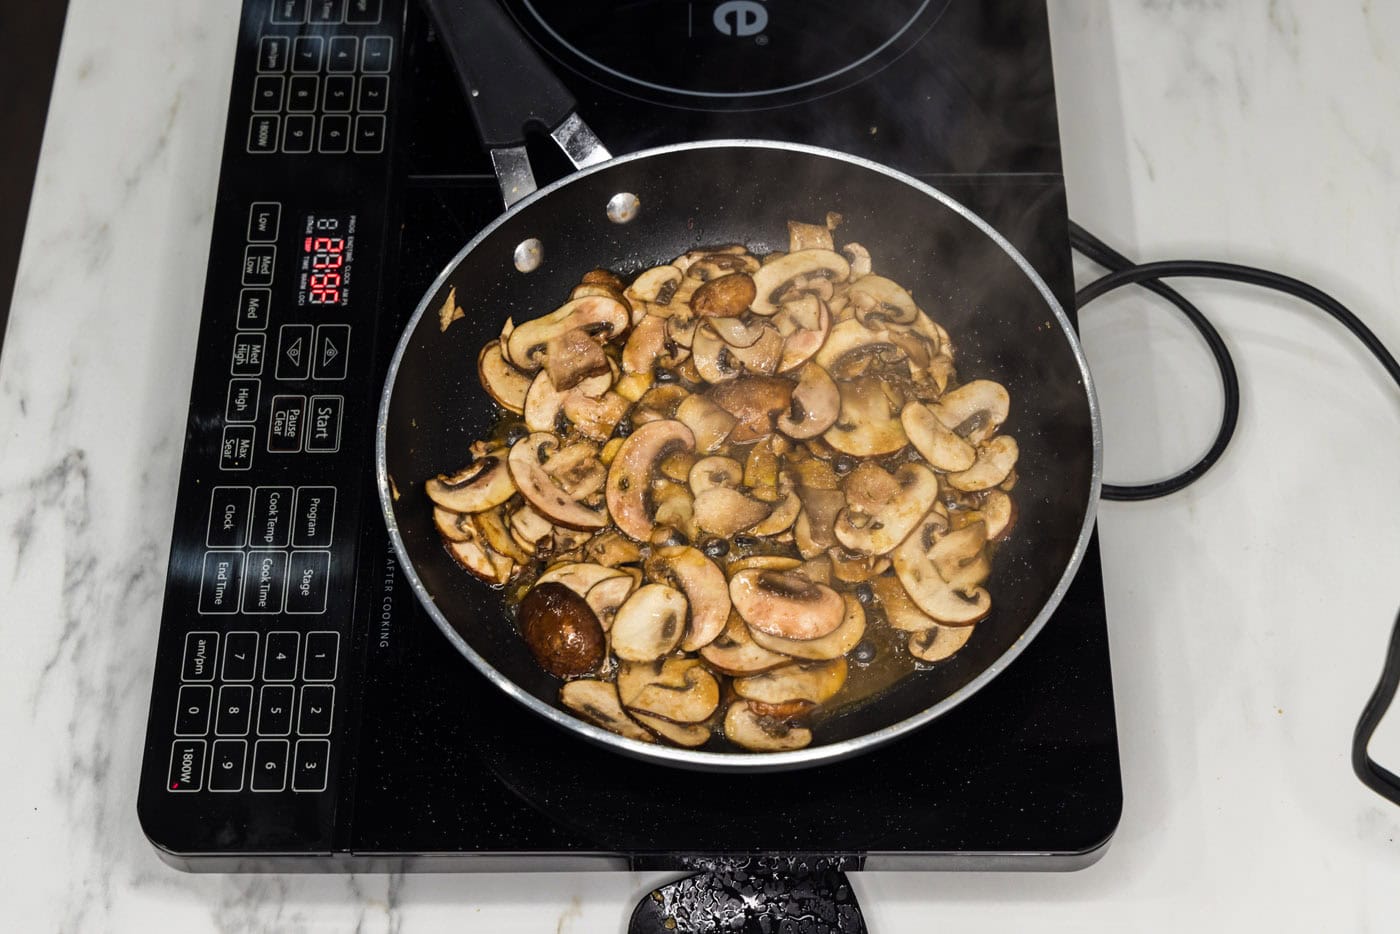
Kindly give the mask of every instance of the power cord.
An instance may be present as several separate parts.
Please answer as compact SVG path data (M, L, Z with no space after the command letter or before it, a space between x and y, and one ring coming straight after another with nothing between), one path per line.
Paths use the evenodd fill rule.
M1329 315L1360 340L1400 388L1400 364L1371 330L1340 302L1308 283L1270 271L1244 265L1207 261L1174 261L1135 263L1071 220L1069 229L1071 247L1110 272L1078 290L1075 297L1078 308L1113 290L1134 284L1146 288L1175 305L1205 340L1220 370L1225 403L1220 429L1208 451L1196 464L1167 480L1137 485L1103 484L1103 499L1122 501L1139 501L1167 496L1195 482L1218 461L1233 436L1239 412L1239 382L1233 361L1219 333L1194 305L1160 280L1171 278L1206 278L1240 282L1277 291L1303 300ZM1368 750L1370 740L1400 687L1400 612L1393 627L1380 678L1359 719L1352 740L1352 768L1364 784L1389 801L1400 806L1400 777L1372 760Z

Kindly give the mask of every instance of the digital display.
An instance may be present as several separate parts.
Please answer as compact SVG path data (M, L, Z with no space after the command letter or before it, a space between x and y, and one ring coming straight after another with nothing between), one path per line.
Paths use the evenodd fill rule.
M301 273L299 299L301 304L315 306L344 306L348 303L354 247L355 215L315 213L306 215L302 229L300 269Z

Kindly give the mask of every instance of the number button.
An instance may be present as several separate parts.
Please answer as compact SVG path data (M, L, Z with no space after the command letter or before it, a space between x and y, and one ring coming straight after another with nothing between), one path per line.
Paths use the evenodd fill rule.
M323 38L311 36L307 37L297 37L293 46L292 67L293 72L320 72L321 62L323 47Z
M245 740L217 740L213 745L208 789L212 792L236 792L242 790L247 744Z
M327 774L330 746L328 740L298 740L295 749L292 787L295 792L317 792L324 791L327 785Z
M308 0L274 0L271 11L271 22L275 24L301 24L307 21Z
M363 112L370 113L384 113L387 109L387 98L390 79L386 76L363 76L360 81L358 101L358 109Z
M306 651L303 675L304 680L315 682L328 682L334 680L337 672L337 664L340 633L332 631L317 631L306 634Z
M327 71L341 73L354 72L358 51L358 38L351 36L333 37L329 44L329 51L327 65Z
M258 636L257 632L240 631L226 633L222 677L225 682L242 682L254 680L256 672L256 659Z
M385 120L383 116L364 115L356 118L356 134L354 144L354 151L358 153L381 153L384 147Z
M321 153L344 153L348 151L350 143L351 119L348 115L338 114L333 114L322 117L318 148Z
M286 786L287 759L289 748L289 742L285 740L260 740L255 743L251 781L251 787L254 792L279 792L284 790Z
M253 691L251 685L221 686L219 693L219 704L216 719L215 734L221 736L242 736L247 734L250 726Z
M293 716L294 688L289 685L266 685L261 690L257 733L262 736L288 736L291 731Z
M281 682L294 681L297 671L297 658L299 643L299 634L295 632L280 631L268 633L265 642L263 677L264 681Z
M346 113L351 112L354 101L354 77L346 75L331 75L326 78L323 96L323 109L329 113Z
M299 113L310 113L315 111L317 100L319 79L314 75L298 75L291 78L288 88L287 103L288 112Z
M315 116L308 114L288 115L285 124L282 151L286 153L297 154L309 153L312 149L315 137ZM313 106L315 99L313 95Z
M347 16L347 23L354 24L366 24L371 25L380 23L382 13L382 0L350 0Z
M254 113L276 113L280 111L283 96L284 80L281 75L260 75L255 79L252 109Z
M331 685L312 685L302 688L302 692L298 720L298 734L305 736L328 736L331 732L333 715L334 689Z
M310 20L313 24L339 24L344 20L345 0L312 0Z
M366 73L387 73L390 69L392 53L392 38L388 36L370 36L365 38L363 45L362 71Z
M181 687L178 697L177 713L174 733L178 736L204 736L208 731L210 716L210 708L213 698L212 687L205 685L186 685Z

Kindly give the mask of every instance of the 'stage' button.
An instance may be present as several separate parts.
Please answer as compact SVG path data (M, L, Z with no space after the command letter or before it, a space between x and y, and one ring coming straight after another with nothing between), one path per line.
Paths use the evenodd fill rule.
M286 612L290 614L318 614L326 612L330 556L328 552L292 552L289 564Z

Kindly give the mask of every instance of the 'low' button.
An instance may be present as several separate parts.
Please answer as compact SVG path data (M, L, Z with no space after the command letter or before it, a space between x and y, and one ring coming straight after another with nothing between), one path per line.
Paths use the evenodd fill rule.
M291 544L297 548L328 548L332 543L336 504L336 488L328 486L306 486L299 489L297 493L295 519Z
M242 579L244 554L240 552L216 552L205 553L199 601L199 612L204 615L231 614L237 613Z
M313 377L318 380L342 380L346 378L348 367L348 353L351 327L343 324L319 325L316 330L316 349L314 359Z
M280 225L281 204L276 202L254 202L250 206L247 238L249 242L261 242L270 243L277 241Z
M268 451L275 453L298 453L301 449L305 415L305 397L298 395L278 395L273 398L269 418Z
M293 552L290 560L286 609L287 614L319 614L325 612L327 600L330 557L329 552Z
M295 746L292 789L298 792L323 792L327 786L327 773L329 762L330 745L328 740L299 740Z
M166 787L169 791L178 793L195 792L202 790L206 745L205 740L178 740L173 743Z
M305 450L314 453L333 453L339 450L344 396L312 396L309 402L308 425Z
M250 517L251 491L250 487L236 487L221 486L213 488L207 532L207 547L233 549L244 547L247 541Z
M207 682L214 679L217 651L218 635L214 632L191 632L186 635L182 665L182 681Z

